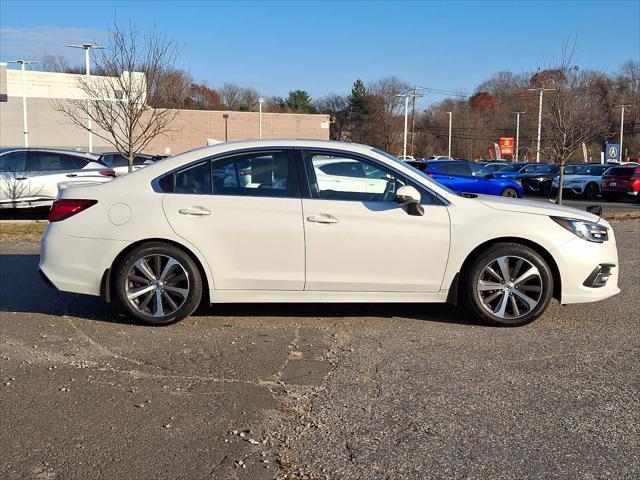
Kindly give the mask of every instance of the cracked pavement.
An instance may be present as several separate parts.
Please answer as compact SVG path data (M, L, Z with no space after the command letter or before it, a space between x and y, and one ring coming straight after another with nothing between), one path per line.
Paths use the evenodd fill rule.
M555 302L541 319L521 329L500 329L477 324L460 311L444 305L223 305L199 310L191 319L163 329L134 324L100 299L57 292L45 286L36 273L39 246L35 243L0 243L0 477L9 479L316 478L637 478L640 474L639 387L640 221L614 223L620 253L622 294L600 303L562 307Z

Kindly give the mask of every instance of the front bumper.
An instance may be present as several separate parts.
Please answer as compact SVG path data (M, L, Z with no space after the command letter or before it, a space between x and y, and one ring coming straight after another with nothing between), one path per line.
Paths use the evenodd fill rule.
M560 302L563 304L595 302L613 296L621 291L618 287L619 265L614 233L608 224L609 230L609 240L603 243L588 242L577 237L568 242L558 249L557 253L554 257L558 265L561 277L561 297ZM604 284L593 285L593 272L603 265L607 266L610 272Z

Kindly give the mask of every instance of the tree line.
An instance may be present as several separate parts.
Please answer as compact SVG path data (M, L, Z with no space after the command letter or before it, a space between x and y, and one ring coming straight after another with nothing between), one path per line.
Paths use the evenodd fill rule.
M263 111L283 113L324 113L331 117L330 139L368 144L397 155L402 153L404 126L404 96L412 93L410 110L409 154L418 157L446 154L448 147L448 111L452 116L452 157L470 159L487 158L488 152L501 136L515 137L516 123L514 112L521 112L519 157L534 159L536 150L539 92L543 89L541 156L543 160L561 162L582 160L584 143L590 160L599 161L603 142L618 139L620 129L621 105L626 105L624 118L625 132L624 148L630 157L640 156L640 62L628 61L612 74L578 67L573 61L574 51L564 46L560 60L536 71L518 73L507 71L496 72L470 92L455 92L411 85L395 75L366 82L356 78L349 92L333 93L315 99L304 89L291 90L286 97L268 96L253 88L227 82L218 87L193 79L190 74L176 66L177 48L175 41L156 31L141 34L132 23L128 28L111 27L106 50L97 50L93 60L95 76L118 77L122 112L115 112L112 100L100 102L101 95L113 99L113 83L80 80L80 86L93 101L89 104L82 101L58 107L71 121L84 128L82 119L90 116L98 125L106 127L119 150L132 153L149 142L149 135L156 135L168 129L174 116L173 109L258 111L260 98L264 98ZM83 74L85 68L69 65L63 57L46 54L41 60L42 70ZM140 71L146 76L146 95L144 103L130 77L122 74L128 71ZM143 138L137 138L138 132L144 132Z

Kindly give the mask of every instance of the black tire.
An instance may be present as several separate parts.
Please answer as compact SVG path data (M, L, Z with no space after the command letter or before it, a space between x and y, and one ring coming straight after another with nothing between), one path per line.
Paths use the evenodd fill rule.
M506 188L502 191L501 196L505 197L514 198L519 198L518 192L514 189L512 188Z
M585 186L585 189L583 193L584 198L588 200L595 200L598 195L600 191L598 186L594 183L590 183Z
M497 243L489 247L473 259L463 273L462 290L461 294L466 304L473 314L484 322L492 325L512 327L525 325L534 321L545 311L551 300L553 292L553 277L550 267L541 255L531 248L521 244L513 243ZM540 282L538 304L522 316L510 318L503 318L490 311L483 301L478 290L479 281L486 267L500 257L507 256L525 260L537 268Z
M127 314L145 323L158 326L172 324L184 319L193 313L199 305L203 294L203 283L200 271L193 259L180 248L166 243L158 242L150 242L136 247L121 260L116 267L114 285L115 297ZM136 306L132 305L136 300L129 300L127 296L127 290L135 285L129 277L130 271L139 260L155 259L160 258L157 269L152 269L153 274L156 270L161 272L168 263L161 264L163 258L172 259L178 263L172 268L177 271L172 278L180 282L173 285L169 284L169 275L165 282L153 287L152 298L149 302L149 310L154 309L154 304L159 298L160 308L155 303L155 312L151 311L147 312L140 308L143 301L141 295ZM168 289L171 287L183 291L179 296ZM167 314L162 315L165 305L168 310ZM137 275L142 280L150 280L141 275ZM157 288L162 292L157 296ZM167 291L161 289L163 284ZM174 306L179 307L170 312ZM153 315L157 312L158 316Z

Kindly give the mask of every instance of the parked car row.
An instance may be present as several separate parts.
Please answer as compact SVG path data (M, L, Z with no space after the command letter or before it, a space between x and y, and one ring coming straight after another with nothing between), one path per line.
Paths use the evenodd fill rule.
M0 208L32 208L50 206L60 190L74 184L105 183L116 177L128 173L128 161L122 154L116 153L95 154L70 150L37 148L0 149ZM137 153L134 159L133 165L134 171L157 161L157 157Z
M521 198L525 195L556 195L559 187L559 164L518 162L510 163L497 161L487 162L475 162L464 160L450 160L442 161L429 160L407 162L456 192L474 193L517 197ZM591 200L601 196L611 201L630 196L640 199L640 165L632 161L621 164L572 164L564 166L563 193Z

